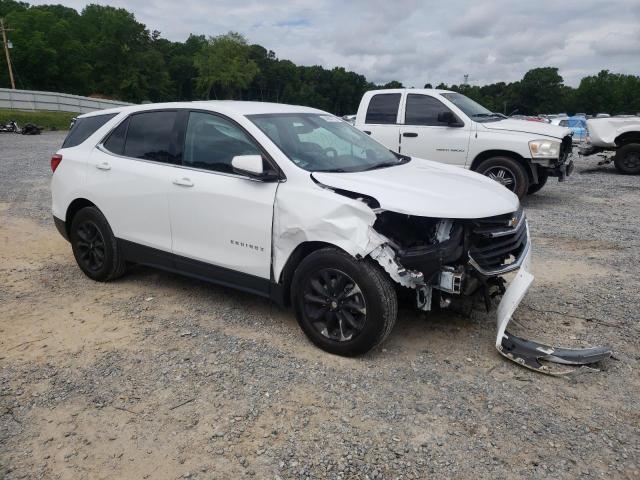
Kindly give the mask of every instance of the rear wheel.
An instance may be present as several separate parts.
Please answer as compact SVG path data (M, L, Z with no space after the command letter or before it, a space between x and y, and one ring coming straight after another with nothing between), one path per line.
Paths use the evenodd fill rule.
M547 182L548 178L548 174L545 172L539 172L538 175L538 183L534 184L530 184L530 185L527 191L527 194L533 194L537 192L543 188Z
M529 182L527 173L524 167L517 161L509 157L492 157L481 162L477 167L476 171L490 178L504 186L521 198L526 194L529 188Z
M292 282L292 300L298 321L305 334L315 345L330 353L346 356L353 356L365 353L383 341L391 331L397 317L397 302L396 293L388 277L375 265L367 260L357 260L344 252L334 248L324 248L311 254L303 260L296 270Z
M624 145L617 150L614 160L614 164L617 170L625 174L640 174L640 143L630 143L625 145Z
M72 220L70 231L70 240L74 256L80 269L90 278L97 281L108 281L121 277L125 270L125 261L119 249L114 235L104 215L95 207L85 207L76 213Z

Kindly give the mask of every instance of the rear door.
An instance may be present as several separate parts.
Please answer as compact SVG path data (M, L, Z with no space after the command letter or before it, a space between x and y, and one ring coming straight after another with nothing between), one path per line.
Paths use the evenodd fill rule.
M398 152L399 148L399 133L400 129L398 123L400 106L402 97L402 93L376 93L370 99L367 108L364 124L357 125L357 127L388 148L393 151Z
M92 199L107 219L116 237L142 245L170 252L171 248L171 235L168 206L168 190L179 169L175 164L179 158L177 154L177 135L174 126L177 111L148 111L132 114L119 124L98 147L94 149L88 162L87 177L87 187Z
M402 154L453 165L464 167L466 163L471 130L471 122L459 119L462 126L451 126L438 120L439 114L446 112L455 113L439 99L430 95L409 93L406 100L403 123L400 127L400 150Z

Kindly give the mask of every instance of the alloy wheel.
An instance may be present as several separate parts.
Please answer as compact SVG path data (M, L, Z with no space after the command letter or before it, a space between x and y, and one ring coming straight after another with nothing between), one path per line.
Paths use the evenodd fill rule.
M93 221L87 220L79 225L76 232L77 236L76 247L77 245L79 263L80 261L86 269L94 272L100 270L104 265L106 253L106 249L104 239L98 227Z
M515 191L516 183L516 177L514 173L509 169L503 166L495 166L491 167L484 172L485 176L486 176L499 183L507 188L512 191Z
M366 305L363 293L355 281L348 275L340 270L329 268L322 268L309 276L303 288L303 299L304 311L311 324L321 335L334 341L343 342L351 340L357 336L364 328L366 321Z

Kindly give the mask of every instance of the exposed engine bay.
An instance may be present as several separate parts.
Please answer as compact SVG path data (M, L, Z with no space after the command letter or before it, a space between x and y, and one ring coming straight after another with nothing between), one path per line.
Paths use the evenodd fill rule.
M370 255L379 261L388 273L393 274L391 265L394 260L401 266L397 281L403 286L416 289L417 306L423 310L432 310L433 288L439 292L438 298L441 307L448 306L452 299L451 295L460 295L467 297L480 293L488 310L490 308L491 298L504 292L504 281L500 275L518 268L520 264L519 258L524 256L528 247L527 225L522 211L489 219L469 220L436 219L406 215L386 211L378 213L373 229L389 239L388 245L379 252L374 252Z
M609 357L613 353L609 347L578 349L555 348L519 338L505 330L512 315L531 285L534 277L530 272L531 249L527 221L521 208L515 213L474 220L437 219L413 216L378 210L373 229L390 240L370 254L398 284L416 291L416 307L427 312L435 306L445 308L458 299L480 295L488 312L494 298L502 297L497 310L497 328L496 347L502 355L528 368L547 374L560 374L549 369L541 360L570 365L581 365L595 363ZM503 274L519 270L507 289Z

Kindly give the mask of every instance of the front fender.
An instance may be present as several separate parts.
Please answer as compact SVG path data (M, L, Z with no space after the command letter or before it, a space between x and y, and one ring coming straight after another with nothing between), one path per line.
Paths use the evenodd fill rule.
M274 278L279 279L288 259L297 247L304 242L322 242L334 245L355 257L363 257L385 242L386 238L374 231L372 227L376 219L376 215L371 208L361 201L352 199L338 194L329 189L314 184L298 187L286 182L279 186L274 206L272 261Z

